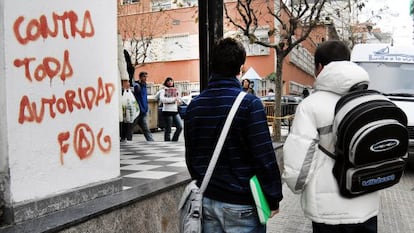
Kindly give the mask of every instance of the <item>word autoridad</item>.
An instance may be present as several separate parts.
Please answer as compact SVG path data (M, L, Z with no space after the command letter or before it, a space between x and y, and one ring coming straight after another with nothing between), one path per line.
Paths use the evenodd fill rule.
M91 110L95 107L97 107L101 104L107 104L111 103L113 94L114 95L116 88L114 83L104 83L100 76L97 80L97 86L80 87L76 90L66 90L63 97L58 97L54 94L50 97L46 98L44 97L37 101L31 101L28 95L22 96L20 102L18 123L23 124L26 122L34 122L41 123L45 117L45 113L54 119L58 113L62 115L69 113L71 113L76 110L82 110L86 109Z

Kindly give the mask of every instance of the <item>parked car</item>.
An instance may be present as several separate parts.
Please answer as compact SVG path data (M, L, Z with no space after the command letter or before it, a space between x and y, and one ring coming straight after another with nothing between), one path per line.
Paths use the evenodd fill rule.
M192 99L196 97L201 93L198 92L191 92L190 94L181 98L182 102L182 104L178 106L178 110L180 115L182 119L184 119L186 110L188 105L189 105Z
M194 97L198 96L201 93L197 92L192 92L188 95L184 96L181 97L181 99L183 103L183 104L188 105Z
M301 102L303 99L302 97L293 95L282 95L281 103L283 104L288 103L293 103L297 104ZM264 102L275 102L275 96L273 95L269 96L263 96L259 98Z
M300 96L288 95L283 95L281 98L281 116L284 117L292 115L294 115L296 110L297 105L303 100ZM272 116L274 116L274 110L275 96L264 96L260 98L263 102L266 114L268 116L268 121L273 121ZM282 124L286 125L290 125L292 118L286 118L282 119Z

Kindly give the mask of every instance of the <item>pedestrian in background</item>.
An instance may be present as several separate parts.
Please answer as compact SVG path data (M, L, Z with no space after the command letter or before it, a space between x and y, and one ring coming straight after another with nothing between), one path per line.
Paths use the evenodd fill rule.
M132 141L133 133L133 123L135 119L134 118L138 116L138 112L136 108L136 99L134 96L129 84L129 80L122 80L123 85L122 86L122 101L123 121L121 122L120 129L120 142L122 143L126 142L130 142Z
M283 177L289 187L294 193L301 194L302 206L305 216L311 220L314 233L335 233L339 232L354 233L377 233L377 216L379 209L379 196L377 192L367 194L353 198L345 198L340 195L338 185L332 171L335 161L321 150L319 149L318 144L322 145L330 151L334 151L335 136L332 130L335 106L339 98L350 91L351 87L359 83L369 82L369 77L366 71L350 61L350 52L347 46L341 41L326 41L319 45L315 53L315 71L316 79L314 92L306 98L298 105L292 127L283 147L284 170Z
M171 134L173 122L176 128L176 129L172 138L172 141L178 141L180 135L182 130L182 121L178 113L178 105L180 102L180 95L178 89L175 87L173 77L167 77L163 84L164 88L160 90L159 95L160 100L162 104L162 112L165 123L164 141L171 141Z
M251 94L255 95L255 92L253 88L254 83L248 79L243 79L241 82L242 87L243 91L244 91Z
M140 126L147 141L154 141L153 137L149 129L148 124L147 113L148 115L148 108L147 87L147 83L148 73L144 71L143 71L139 73L138 80L135 80L134 87L134 94L140 108L140 113L136 120L137 124Z
M118 61L117 59L118 69L118 77L120 88L118 89L119 91L119 127L120 141L121 141L125 140L126 136L126 126L123 124L124 122L123 110L122 105L122 93L124 89L129 88L130 88L126 62L124 58L123 53L122 39L120 33L118 33L117 43Z
M270 206L273 216L278 212L279 203L282 199L282 191L279 171L263 105L259 98L248 93L244 98L235 116L210 181L204 193L203 204L203 233L217 233L232 232L245 233L249 232L266 233L266 226L260 223L249 185L249 180L252 176L257 175ZM242 44L234 39L226 38L218 41L212 50L211 69L211 74L207 88L190 102L184 120L184 133L186 150L185 154L187 166L192 178L198 181L196 185L200 186L227 116L238 94L242 91L240 82L237 77L246 58L246 53Z
M310 94L308 89L306 88L304 88L302 92L303 99L304 98L305 98L309 96L309 94Z
M123 51L126 64L126 68L128 73L130 85L132 88L134 80L133 75L134 77L135 68L133 64L132 63L131 58L127 50L124 49Z

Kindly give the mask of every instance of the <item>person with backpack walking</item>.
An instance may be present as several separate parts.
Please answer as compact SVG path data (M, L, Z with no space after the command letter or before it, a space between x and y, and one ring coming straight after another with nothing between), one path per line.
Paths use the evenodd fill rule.
M292 127L283 147L283 173L282 178L293 192L301 195L301 203L305 216L311 220L314 233L335 233L339 232L354 233L377 233L377 216L379 209L379 195L377 191L355 197L348 198L341 195L337 182L332 172L335 162L320 146L329 151L334 151L336 136L332 131L333 125L335 106L340 97L347 93L356 85L369 83L368 73L360 67L350 61L350 50L343 42L334 40L321 43L315 51L315 72L316 80L314 86L314 92L306 98L298 105Z

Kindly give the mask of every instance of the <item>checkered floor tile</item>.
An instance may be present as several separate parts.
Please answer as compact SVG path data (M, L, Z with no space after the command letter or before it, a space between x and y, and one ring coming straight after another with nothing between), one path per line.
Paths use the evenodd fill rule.
M120 166L123 183L123 189L125 190L141 184L150 183L155 180L166 178L177 174L181 172L186 172L187 170L184 157L185 149L184 142L156 142L134 141L127 144L121 144L121 157Z

